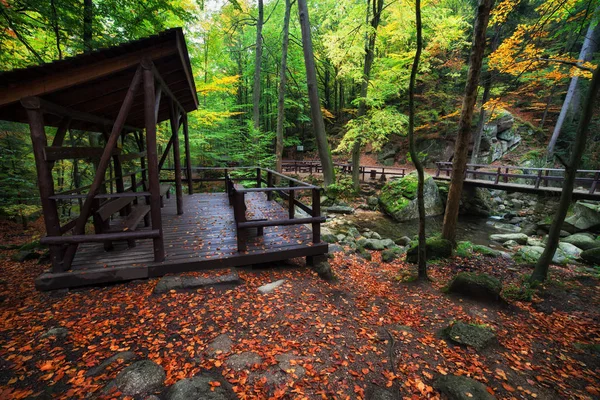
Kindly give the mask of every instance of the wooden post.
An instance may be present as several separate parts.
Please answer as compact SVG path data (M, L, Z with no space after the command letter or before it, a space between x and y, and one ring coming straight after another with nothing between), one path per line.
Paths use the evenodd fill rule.
M181 162L180 155L179 139L178 135L179 127L179 120L178 116L180 116L179 110L175 110L175 105L173 99L169 96L170 116L170 122L173 139L173 152L175 175L176 203L177 215L183 215L183 203L182 180Z
M125 191L122 165L118 155L114 155L112 158L115 177L115 185L117 193L122 193ZM125 216L131 212L131 207L132 206L128 205L123 209L119 211L120 216ZM103 131L102 133L106 143L108 143L109 138L109 134L107 131ZM111 183L111 190L112 188L112 181Z
M271 171L267 171L267 187L271 188L272 186L273 188L273 175ZM268 193L267 191L267 200L270 201L273 199L273 192L269 191Z
M315 188L312 191L312 216L315 218L320 217L320 194L319 189ZM313 222L312 225L313 240L313 244L320 243L321 239L321 234L320 230L321 230L320 222Z
M548 185L548 178L550 171L549 169L546 169L545 172L544 186L547 187Z
M289 219L294 219L295 213L295 191L293 190L289 190L289 195L288 202L289 200L288 207L288 213ZM289 181L289 185L292 189L294 187L294 183L293 181Z
M436 164L437 168L435 176L438 177L439 177L441 170L440 171L441 166L440 168L440 164L438 161Z
M498 167L497 172L495 179L494 185L495 184L497 185L499 182L501 171L501 167Z
M237 227L237 223L245 221L245 194L233 189L233 195L234 217L236 224L237 247L239 252L247 250L246 236L246 230Z
M158 160L156 137L156 128L155 105L156 100L155 93L154 77L151 61L144 60L142 63L144 83L144 102L147 156L148 166L148 176L150 196L151 216L152 230L159 230L161 236L153 239L154 259L157 262L163 261L165 257L160 202L160 190Z
M22 101L22 105L26 108L27 112L33 149L37 172L38 180L38 188L40 195L46 230L48 236L60 236L60 221L56 201L50 199L54 194L54 184L50 166L44 157L44 148L47 142L44 126L43 114L41 109L39 103ZM52 263L52 272L60 272L64 271L63 259L61 246L54 245L49 247Z
M508 183L509 178L507 177L509 176L504 176L504 182L507 183ZM509 171L509 167L506 167L505 173L508 175Z
M188 124L187 114L182 110L183 125L184 137L185 148L186 162L186 174L188 186L188 194L191 195L193 194L193 176L191 160L190 151Z
M594 176L594 179L590 188L589 194L594 194L596 190L598 182L600 178L600 171L597 171Z
M540 185L542 177L542 173L543 171L541 168L538 172L538 174L535 183L535 188L538 189Z

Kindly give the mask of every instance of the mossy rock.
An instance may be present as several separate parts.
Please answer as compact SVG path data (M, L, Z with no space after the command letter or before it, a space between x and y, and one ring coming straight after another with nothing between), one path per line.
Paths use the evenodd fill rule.
M462 272L455 276L448 286L448 292L459 294L477 299L488 301L496 301L500 300L500 293L502 290L502 283L494 277L484 273Z
M482 350L483 349L495 341L496 336L492 330L486 327L460 322L456 322L444 330L444 333L450 341L462 345L471 346L478 350Z
M480 382L466 376L450 375L447 375L438 377L433 385L435 389L439 391L443 394L450 400L471 400L475 399L482 400L495 400L495 397L488 392L486 386Z
M417 194L418 182L418 176L416 172L413 172L400 179L394 179L387 182L381 190L379 201L381 210L397 221L406 221L418 218ZM443 214L444 210L443 203L436 183L431 176L425 174L424 187L424 192L425 212L426 216L439 215Z
M41 245L39 240L35 240L31 242L24 244L18 248L21 251L25 251L39 249L44 248L47 246Z
M452 256L452 245L450 241L443 239L439 237L431 237L426 240L426 252L427 260L446 258ZM411 246L407 252L407 262L414 263L418 263L418 242L411 242Z
M594 265L600 265L600 247L596 247L598 248L594 248L586 250L581 253L581 258L587 263Z
M398 258L398 257L406 252L405 248L398 246L396 246L389 249L384 250L381 254L382 254L382 261L385 262L391 262Z
M368 261L371 261L372 257L369 251L368 251L364 248L359 246L356 250L357 251L355 252Z
M502 256L500 252L489 247L481 245L477 245L467 241L458 242L455 252L456 255L462 257L470 257L476 254L479 254L488 257L497 257Z

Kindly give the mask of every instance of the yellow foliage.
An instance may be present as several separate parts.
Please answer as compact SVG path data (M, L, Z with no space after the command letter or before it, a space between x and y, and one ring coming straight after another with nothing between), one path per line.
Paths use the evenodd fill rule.
M520 0L502 0L496 5L492 11L490 21L490 26L497 25L505 23L509 15L513 10L520 2Z
M212 82L208 83L203 83L197 84L197 92L200 94L207 94L219 92L222 92L230 94L235 94L237 89L236 86L240 78L239 74L232 76L227 76L220 78L215 78Z

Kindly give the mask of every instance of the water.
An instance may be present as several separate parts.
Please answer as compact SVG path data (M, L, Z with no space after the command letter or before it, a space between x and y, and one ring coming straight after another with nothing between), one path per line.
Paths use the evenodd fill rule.
M359 230L369 229L378 233L383 237L395 240L404 236L413 237L418 234L418 220L414 220L403 222L396 222L385 214L375 211L366 211L344 216L345 220L358 227ZM496 228L488 224L489 219L484 217L466 216L459 216L457 227L457 241L461 241L465 240L477 244L490 246L489 235L497 233L504 233L507 232ZM428 237L440 232L443 224L443 216L433 216L426 219L426 231Z

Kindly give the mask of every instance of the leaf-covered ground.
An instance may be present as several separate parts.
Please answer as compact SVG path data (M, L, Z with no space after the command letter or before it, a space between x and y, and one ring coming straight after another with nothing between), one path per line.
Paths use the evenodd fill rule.
M527 269L515 268L510 262L485 259L454 260L431 267L431 283L401 283L397 278L413 269L401 261L385 264L375 252L372 262L338 253L332 263L340 282L327 284L299 262L272 268L239 270L244 284L236 287L203 289L152 295L156 280L43 294L34 290L33 279L44 267L33 261L19 263L8 261L12 251L2 251L0 262L0 296L5 298L0 307L0 398L94 398L127 363L116 363L94 378L84 374L118 351L130 350L163 366L167 374L166 386L204 370L222 374L241 398L368 398L377 386L407 399L440 398L432 383L441 374L463 374L483 382L497 398L598 398L600 391L600 365L598 354L585 345L600 344L598 280L580 276L575 267L551 270L553 279L531 303L484 304L448 295L441 290L454 273L461 270L487 271L507 283L516 282ZM498 336L498 344L479 352L447 343L440 331L450 323L458 320L490 326ZM268 384L267 373L276 363L275 355L292 352L296 363L307 372L299 378L290 370L286 380L278 385ZM228 367L227 359L232 353L257 352L264 361L238 373ZM232 352L208 356L205 351L210 342L224 332L233 340ZM28 234L19 234L16 225L2 225L3 244L30 241ZM279 279L286 279L285 284L269 295L258 294L257 286ZM66 339L41 337L52 327L65 327L70 331ZM208 276L228 271L203 273Z

